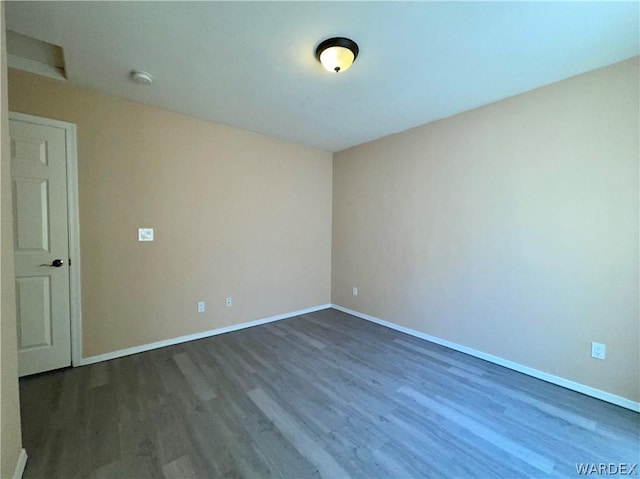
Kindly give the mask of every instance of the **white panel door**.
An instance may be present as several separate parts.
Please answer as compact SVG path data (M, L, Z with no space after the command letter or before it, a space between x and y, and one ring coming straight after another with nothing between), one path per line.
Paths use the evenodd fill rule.
M36 124L25 121L10 120L12 186L13 190L15 261L19 371L20 376L66 367L71 364L69 270L68 264L69 250L67 214L66 134L64 129Z

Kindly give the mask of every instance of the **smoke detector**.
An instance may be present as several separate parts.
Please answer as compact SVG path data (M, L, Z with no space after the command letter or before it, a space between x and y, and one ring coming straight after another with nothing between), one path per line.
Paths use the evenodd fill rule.
M137 83L141 85L149 85L152 83L153 79L152 75L146 72L138 70L133 70L130 75L132 80Z

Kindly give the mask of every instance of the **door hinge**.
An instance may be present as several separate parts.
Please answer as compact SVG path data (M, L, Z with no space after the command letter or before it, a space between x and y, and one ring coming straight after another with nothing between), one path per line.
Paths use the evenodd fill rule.
M69 266L71 266L71 259L70 257L68 262Z

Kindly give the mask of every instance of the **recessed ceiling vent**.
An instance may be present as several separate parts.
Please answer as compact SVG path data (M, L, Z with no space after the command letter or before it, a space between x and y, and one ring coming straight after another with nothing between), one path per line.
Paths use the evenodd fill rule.
M7 63L9 67L60 80L66 80L66 75L63 51L60 46L48 43L13 31L7 30Z

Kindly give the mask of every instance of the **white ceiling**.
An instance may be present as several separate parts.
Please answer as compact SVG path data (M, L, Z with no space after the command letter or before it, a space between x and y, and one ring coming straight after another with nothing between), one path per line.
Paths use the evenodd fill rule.
M5 2L7 28L63 47L69 81L76 85L330 151L336 151L517 94L639 54L639 2L243 2ZM360 54L352 68L341 74L328 73L315 59L315 45L331 36L348 36L360 45ZM127 76L132 69L144 69L155 77L150 87L135 85Z

